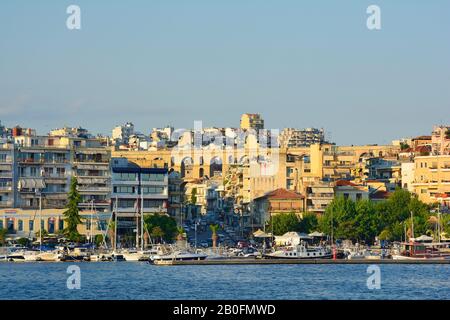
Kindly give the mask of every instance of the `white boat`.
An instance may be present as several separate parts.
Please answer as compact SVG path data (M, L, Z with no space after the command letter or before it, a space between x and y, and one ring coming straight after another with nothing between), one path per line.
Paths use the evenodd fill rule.
M147 261L150 259L150 255L151 255L149 251L141 251L130 249L126 250L121 252L121 253L126 261Z
M207 255L203 253L193 253L188 251L180 250L176 250L176 251L166 254L158 254L151 257L151 261L155 262L156 261L180 261L199 260L205 260L207 257Z
M287 246L280 249L272 253L264 254L263 253L263 257L273 259L328 259L332 257L331 251L327 248L318 246L316 247L312 246L308 246L307 244L302 243L296 246Z
M39 257L40 261L52 262L61 261L61 260L63 257L63 255L57 251L49 251L47 252L43 252L39 254L38 255L38 259Z

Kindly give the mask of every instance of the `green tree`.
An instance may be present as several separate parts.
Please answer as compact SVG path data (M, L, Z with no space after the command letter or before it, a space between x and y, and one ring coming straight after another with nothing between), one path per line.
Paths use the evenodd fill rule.
M166 241L171 241L176 238L177 232L177 225L176 220L172 217L162 214L156 214L144 216L144 221L145 229L149 231L152 237L152 232L155 227L159 227L163 233L162 239Z
M27 238L19 238L17 241L18 244L24 247L26 247L30 245L30 240Z
M79 213L79 209L78 206L81 200L81 197L77 189L77 185L78 185L76 177L72 177L71 182L70 189L68 195L68 202L66 206L66 210L63 214L65 218L64 220L68 226L64 229L64 233L67 238L72 241L80 241L81 237L77 229L78 225L81 224L81 217Z
M7 229L2 228L1 230L0 228L0 244L3 246L5 243L6 239Z
M191 193L190 202L193 206L194 205L197 203L197 188L193 188Z
M272 215L268 225L269 230L273 230L273 235L282 235L288 232L295 231L299 231L299 223L300 221L298 217L295 213L291 212L292 213L283 213Z
M101 234L96 234L94 238L94 242L97 247L99 247L103 244L104 240L104 236Z
M176 237L178 241L180 241L184 240L185 231L183 227L177 227L177 235Z
M218 239L217 232L219 228L219 225L216 224L212 224L211 223L210 228L212 232L212 240L213 248L215 249L217 245L217 237Z
M308 233L310 233L317 230L318 226L318 219L316 214L314 213L308 212L303 214L302 218L298 224L298 226L297 230L301 232Z
M165 234L161 227L157 226L154 226L151 232L151 236L156 239L159 239L160 241L161 242Z
M328 206L323 216L319 219L319 224L321 231L327 234L331 235L332 231L335 239L355 239L356 232L355 231L355 224L356 212L355 203L349 199L345 198L341 196L342 197L336 197Z

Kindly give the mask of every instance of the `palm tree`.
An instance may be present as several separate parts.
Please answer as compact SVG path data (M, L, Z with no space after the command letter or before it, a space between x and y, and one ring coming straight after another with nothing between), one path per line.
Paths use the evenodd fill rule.
M177 238L176 236L177 241L181 241L185 239L184 238L185 231L183 227L177 227Z
M160 240L160 242L162 242L162 238L164 235L164 233L162 229L158 226L157 226L153 228L151 232L151 236L155 238L159 238Z
M211 223L210 228L212 232L212 235L213 249L215 249L217 245L217 240L218 236L217 235L217 231L219 227L220 226L216 224L212 225Z
M108 237L111 241L111 246L114 250L116 246L116 234L115 236L116 222L112 220L111 220L108 225Z

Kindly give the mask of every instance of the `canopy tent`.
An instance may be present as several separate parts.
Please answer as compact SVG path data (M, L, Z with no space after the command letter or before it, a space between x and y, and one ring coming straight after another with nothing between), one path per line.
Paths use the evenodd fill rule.
M325 234L317 231L314 232L309 234L310 237L325 237Z
M410 240L412 240L420 242L433 241L433 237L428 236L424 235L420 235L422 236L412 239Z
M292 232L288 232L280 236L276 236L275 238L275 242L279 245L299 245L301 240L310 240L314 239L310 236L304 233Z

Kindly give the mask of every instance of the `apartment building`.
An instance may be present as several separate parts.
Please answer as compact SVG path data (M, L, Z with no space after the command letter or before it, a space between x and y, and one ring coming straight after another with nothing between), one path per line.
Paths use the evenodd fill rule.
M434 155L432 156L420 156L415 158L414 181L413 185L414 191L418 196L418 199L426 203L435 203L440 201L440 199L450 196L450 155Z
M77 177L81 198L80 209L89 210L93 207L99 211L107 211L109 207L110 183L110 150L103 146L99 139L73 136L49 136L14 136L16 147L16 161L17 183L16 206L25 209L35 209L39 207L41 199L43 208L63 208L67 201L67 194L72 176Z
M242 114L240 122L240 128L246 130L253 129L256 131L264 129L264 121L260 114L256 114L244 113L246 114Z
M434 126L432 133L431 139L432 147L432 154L435 155L449 155L450 153L450 126Z
M0 144L0 208L10 208L14 206L14 148L13 144L4 143L6 144Z
M300 129L290 128L284 128L279 136L279 142L281 147L288 148L308 147L313 144L321 144L325 143L325 134L323 129L311 128Z

